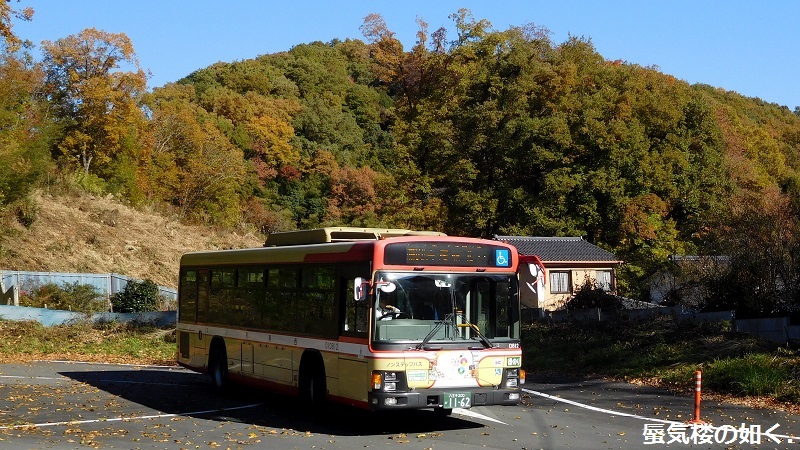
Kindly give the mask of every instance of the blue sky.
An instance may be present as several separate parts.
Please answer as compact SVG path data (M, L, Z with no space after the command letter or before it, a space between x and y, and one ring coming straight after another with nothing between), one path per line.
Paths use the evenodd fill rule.
M131 38L142 67L151 72L150 87L161 86L218 61L229 62L287 50L296 44L352 38L363 39L359 29L365 16L374 12L382 15L388 26L408 50L414 43L418 17L426 21L431 31L443 26L450 30L447 37L454 38L453 21L447 17L462 7L470 9L476 20L487 19L497 31L530 23L548 28L555 43L563 42L569 35L589 37L599 53L609 60L619 59L646 66L658 66L661 71L691 83L703 83L793 108L800 105L800 1L788 0L755 1L727 0L614 0L576 1L501 0L487 1L414 0L288 1L244 0L215 1L199 0L137 0L132 2L113 0L22 0L13 7L33 7L36 12L32 23L15 22L14 33L38 45L43 40L56 40L92 27L115 33L123 32Z

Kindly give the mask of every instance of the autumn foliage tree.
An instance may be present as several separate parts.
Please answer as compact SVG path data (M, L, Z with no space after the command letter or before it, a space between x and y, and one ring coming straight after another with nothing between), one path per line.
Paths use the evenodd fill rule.
M154 91L146 100L152 112L150 133L152 137L152 146L149 150L146 166L148 197L172 204L182 217L196 221L231 226L238 224L241 218L241 199L240 189L245 177L245 167L242 152L233 145L220 129L220 124L226 123L223 119L191 102L196 93L192 86L170 84Z
M77 34L51 42L45 40L42 44L44 69L46 76L45 93L54 106L55 112L65 131L57 146L58 151L65 157L78 163L87 176L94 165L100 174L122 150L127 137L135 134L145 118L137 102L146 87L146 75L140 67L130 40L124 33L112 33L90 28Z
M8 53L0 56L0 205L13 203L25 197L49 164L49 157L46 146L50 127L46 120L44 105L31 95L41 84L42 74L38 67L29 63L13 54Z
M33 9L14 10L9 2L0 2L0 215L10 214L25 226L31 226L35 218L35 209L28 196L49 168L50 160L47 147L52 130L43 103L37 95L42 82L42 72L40 67L27 52L28 45L13 33L12 20L30 20L33 15ZM3 223L0 227L0 237L5 233Z
M33 8L27 7L20 10L12 8L9 0L0 2L0 38L2 38L2 44L5 51L14 52L22 46L23 42L13 31L13 26L12 19L16 19L25 21L29 21L33 18L34 12Z
M449 38L444 27L431 32L421 18L415 44L407 50L379 14L368 14L361 28L364 38L299 44L286 51L230 63L216 63L142 96L146 81L127 36L92 29L43 45L42 73L34 62L17 54L0 62L0 157L17 165L0 173L0 185L7 199L19 187L32 185L41 169L36 151L49 145L69 168L127 188L115 190L130 201L164 205L185 220L228 226L253 226L264 232L332 225L378 226L435 230L480 238L496 235L581 236L625 259L618 286L622 294L647 299L647 277L664 268L671 254L722 254L766 268L762 277L743 277L748 308L753 308L766 291L782 306L798 295L785 287L797 283L800 246L795 245L800 201L800 117L786 108L705 85L690 85L655 68L604 59L589 39L574 37L555 43L547 29L531 23L499 30L462 8L451 15L456 35ZM0 12L0 36L10 34L10 20L26 13L11 10L7 1ZM59 134L38 111L39 92L44 92Z

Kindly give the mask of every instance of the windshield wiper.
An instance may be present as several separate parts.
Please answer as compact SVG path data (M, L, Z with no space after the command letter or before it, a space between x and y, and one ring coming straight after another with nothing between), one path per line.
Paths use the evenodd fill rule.
M439 321L436 324L436 325L415 348L419 350L425 349L429 349L427 346L428 343L444 325L446 323L452 323L452 317L451 319L452 314L448 314L445 320Z
M483 335L478 326L469 322L463 314L459 315L462 321L461 323L456 323L455 319L455 315L451 313L446 316L444 320L437 322L436 325L415 348L419 350L426 349L433 349L426 346L440 329L446 325L453 328L452 340L455 340L457 335L456 330L460 327L469 327L477 336L485 348L491 348L495 346Z

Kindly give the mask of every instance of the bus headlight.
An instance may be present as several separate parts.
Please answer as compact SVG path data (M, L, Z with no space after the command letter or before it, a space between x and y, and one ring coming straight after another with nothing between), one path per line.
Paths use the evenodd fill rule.
M516 388L520 385L525 383L525 371L519 368L507 368L505 372L505 387L510 388Z

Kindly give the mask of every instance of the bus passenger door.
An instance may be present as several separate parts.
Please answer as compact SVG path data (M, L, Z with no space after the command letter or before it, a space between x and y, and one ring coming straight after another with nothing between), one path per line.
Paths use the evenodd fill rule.
M206 322L208 318L210 279L210 271L207 269L199 269L197 273L197 304L196 315L198 323ZM211 337L206 335L201 331L193 333L190 340L192 348L191 353L191 366L204 367L208 364L208 354Z
M330 392L335 395L358 402L366 402L370 379L370 368L366 356L368 352L368 325L369 301L363 301L357 302L353 297L355 277L361 277L366 280L370 279L370 268L368 262L361 265L342 267L339 272L337 295L340 307L338 356L339 354L338 374L327 374L338 377L338 393Z

